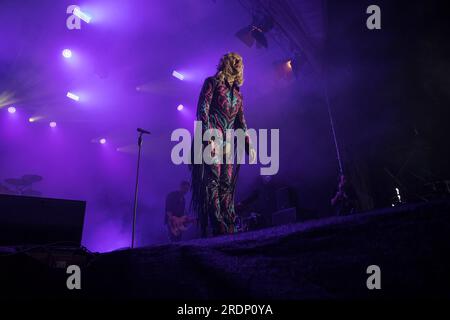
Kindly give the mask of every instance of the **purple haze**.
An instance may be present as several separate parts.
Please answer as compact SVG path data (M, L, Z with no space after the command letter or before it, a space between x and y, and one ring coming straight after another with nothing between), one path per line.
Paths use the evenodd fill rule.
M108 251L129 245L137 149L137 127L148 129L153 134L144 138L138 222L138 245L166 241L166 231L162 225L165 195L176 188L181 180L190 178L186 166L174 166L170 160L170 151L174 144L170 140L171 131L182 126L192 130L198 94L204 78L213 74L221 54L232 51L238 52L244 57L245 77L243 91L247 122L251 128L280 128L281 156L279 178L288 177L305 188L313 178L316 184L334 174L336 167L326 111L323 102L320 83L314 78L302 77L296 81L277 80L273 70L273 62L290 56L269 39L269 50L249 48L234 36L235 32L250 22L251 18L238 1L165 1L161 0L105 1L80 2L81 8L92 16L91 24L82 23L82 30L67 30L65 9L72 1L39 1L39 5L14 1L3 2L1 14L3 25L0 56L3 76L2 83L0 106L0 180L30 173L42 175L45 179L35 187L47 197L87 200L87 209L82 243L92 251ZM260 168L245 166L241 171L237 198L248 196ZM14 115L5 111L11 101L18 110ZM66 98L68 90L79 96L79 102ZM67 48L73 52L70 59L63 58L61 51ZM185 79L181 81L172 76L173 69L183 74ZM49 128L49 121L57 121L57 127ZM185 107L181 113L176 110L181 103ZM28 122L29 117L40 117L35 122ZM97 143L105 137L107 144Z

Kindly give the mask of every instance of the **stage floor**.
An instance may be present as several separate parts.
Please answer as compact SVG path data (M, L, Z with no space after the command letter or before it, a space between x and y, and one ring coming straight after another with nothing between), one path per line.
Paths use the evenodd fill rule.
M155 299L379 299L428 297L426 298L450 298L450 261L448 254L450 247L450 200L430 203L415 204L341 217L336 217L288 225L230 236L193 240L172 244L157 245L96 255L86 265L82 265L82 289L75 293L65 288L66 273L59 271L59 276L51 277L52 269L41 265L39 269L27 270L33 265L30 257L10 256L8 265L13 267L10 279L11 286L15 278L14 273L29 274L42 280L21 282L21 287L15 286L16 294L22 294L58 297L72 297L92 299L124 298ZM381 290L368 290L366 283L368 277L367 268L372 265L380 266ZM45 288L39 289L46 277L50 277Z

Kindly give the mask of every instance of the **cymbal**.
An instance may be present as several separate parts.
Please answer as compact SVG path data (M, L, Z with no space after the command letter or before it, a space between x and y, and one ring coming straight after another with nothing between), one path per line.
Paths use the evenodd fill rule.
M35 183L43 180L43 177L38 175L33 175L30 174L22 176L22 180L31 183Z
M10 179L5 179L4 181L9 184L15 186L24 186L32 184L30 183L32 182L25 181L22 179L8 178Z

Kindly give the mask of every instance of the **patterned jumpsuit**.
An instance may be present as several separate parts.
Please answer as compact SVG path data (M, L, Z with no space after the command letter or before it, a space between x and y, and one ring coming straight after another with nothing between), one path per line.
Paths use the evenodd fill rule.
M202 121L202 129L204 133L208 129L216 129L220 131L225 138L226 129L242 129L247 132L247 127L244 116L242 95L237 85L230 86L226 81L222 82L213 77L209 77L205 81L201 91L198 103L197 116L197 120ZM233 164L223 162L220 164L205 165L206 198L209 217L212 228L213 235L231 233L236 233L236 219L234 206Z

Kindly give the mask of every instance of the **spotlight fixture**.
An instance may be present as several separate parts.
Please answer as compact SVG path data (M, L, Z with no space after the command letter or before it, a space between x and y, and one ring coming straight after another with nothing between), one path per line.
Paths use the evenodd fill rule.
M284 59L279 61L274 62L274 67L276 75L278 79L284 79L289 80L293 79L294 76L292 66L292 59L287 59L289 60Z
M275 71L278 78L283 78L289 80L294 78L298 78L306 62L304 61L303 56L295 55L294 57L274 62Z
M42 116L33 116L35 117L31 117L27 120L31 123L35 122L43 118Z
M79 101L79 96L76 95L76 94L69 92L68 91L66 96L71 99L77 101Z
M184 75L180 73L175 70L172 72L172 76L180 80L184 80Z
M55 121L53 121L49 123L49 125L51 128L55 128L57 125Z
M182 111L184 108L185 107L181 104L177 106L177 110L180 111Z
M254 15L252 21L250 25L239 30L235 35L244 43L251 48L256 41L256 47L260 48L263 47L268 48L268 43L265 34L273 28L274 24L273 20L270 16L266 15L262 16L258 16Z
M102 138L99 140L100 144L105 144L106 143L106 139L104 138Z
M16 112L16 108L12 106L11 107L7 107L9 108L7 109L10 114L14 114Z
M289 66L293 73L296 79L299 77L301 72L303 74L308 73L307 66L309 65L306 59L304 54L300 53L301 54L295 54L295 56L289 60Z
M87 23L90 23L91 19L91 17L85 13L81 11L77 6L73 11L73 14L79 18Z
M67 59L72 57L72 51L69 49L64 49L62 52L63 57Z
M287 68L291 70L292 70L292 59L291 59L287 61L286 64Z

